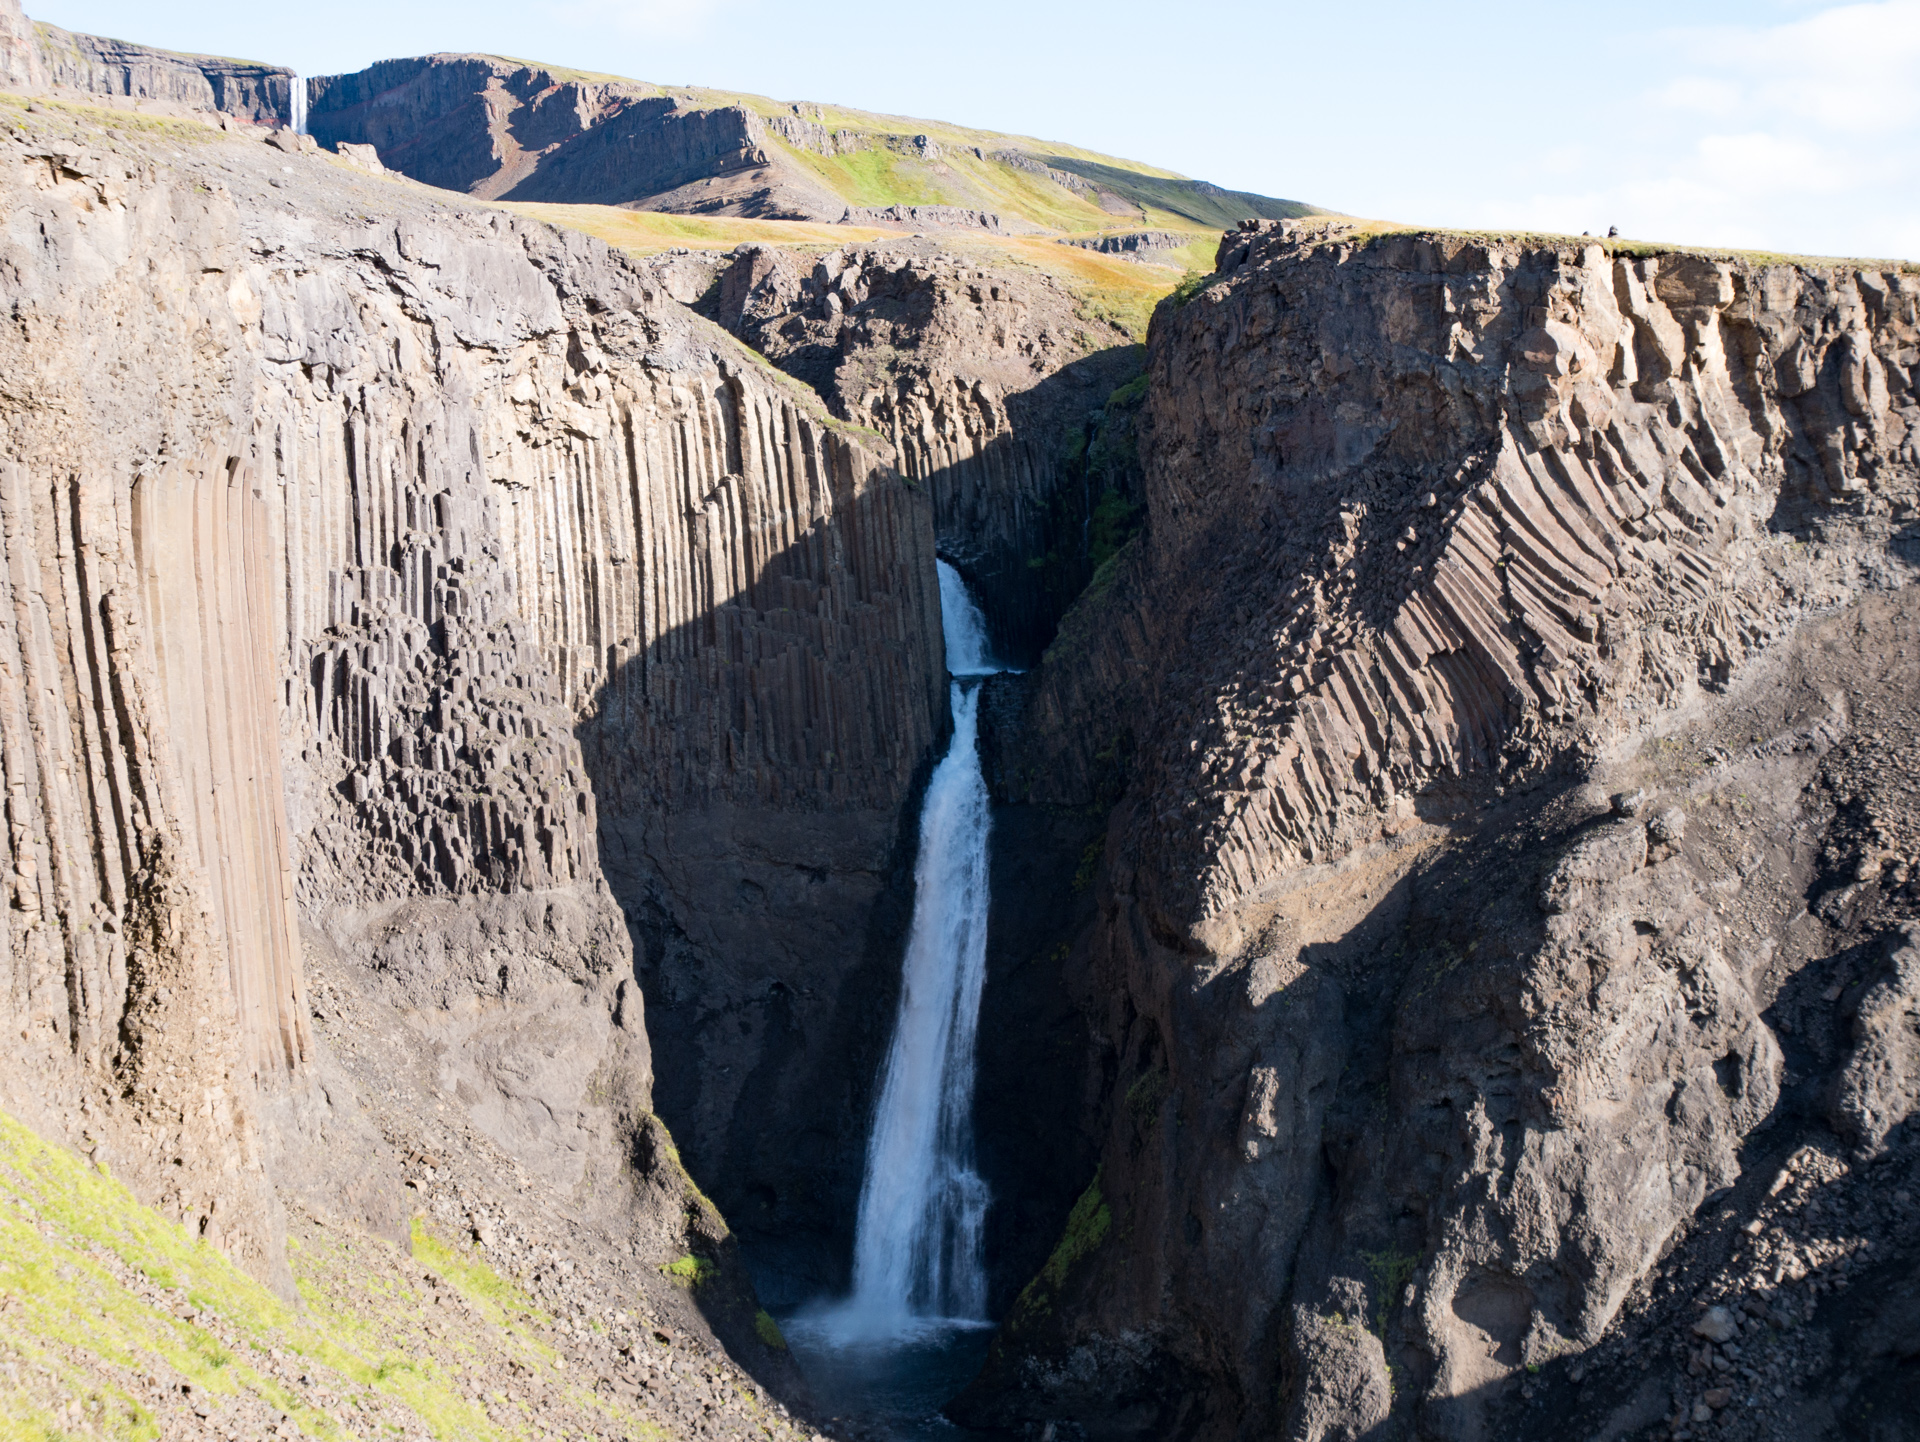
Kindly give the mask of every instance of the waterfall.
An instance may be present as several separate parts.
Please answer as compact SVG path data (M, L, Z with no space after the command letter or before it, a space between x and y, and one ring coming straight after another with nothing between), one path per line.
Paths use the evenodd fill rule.
M290 81L290 102L291 128L298 134L308 134L308 102L307 81L295 74Z
M991 659L983 620L958 573L942 561L938 566L953 725L951 745L931 778L923 806L912 918L895 1029L885 1066L857 1216L853 1294L834 1316L832 1329L847 1339L907 1338L931 1324L984 1322L986 1286L982 1242L989 1190L973 1168L972 1108L979 1005L985 977L988 882L989 803L977 747L979 678L999 670Z

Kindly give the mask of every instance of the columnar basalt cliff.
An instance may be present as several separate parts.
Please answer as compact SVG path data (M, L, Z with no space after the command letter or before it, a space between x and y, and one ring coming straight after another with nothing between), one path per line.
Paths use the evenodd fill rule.
M284 125L292 123L294 75L285 68L219 57L180 54L107 38L75 33L45 23L35 24L23 13L19 0L0 0L0 88L29 95L44 93L142 105L166 113L202 112L227 115L249 123Z
M1099 441L1110 396L1139 372L1139 350L1117 326L1091 315L1053 278L1003 263L985 269L924 240L885 248L852 248L815 259L764 246L742 248L721 275L711 309L717 320L825 397L835 414L886 435L896 449L901 470L930 489L941 550L978 586L995 641L1009 659L1025 665L1044 648L1062 611L1093 573L1088 529L1094 508L1108 490L1129 501L1139 486L1130 446L1089 454L1089 435Z
M227 114L249 123L286 126L292 123L294 74L286 68L218 57L178 54L117 40L72 32L44 23L34 26L43 83L61 90L89 95L161 102L163 106Z
M1667 1352L1653 1328L1679 1275L1706 1301L1782 1280L1760 1262L1676 1248L1730 1187L1752 1207L1797 1145L1832 1136L1815 1095L1847 1050L1811 1052L1783 1072L1782 1037L1825 1033L1833 1011L1803 1012L1807 987L1872 967L1908 876L1848 839L1857 789L1832 778L1840 750L1904 766L1912 728L1850 735L1855 714L1912 708L1911 669L1868 659L1909 625L1907 541L1915 500L1920 276L1431 236L1357 237L1284 222L1229 233L1212 284L1155 319L1143 440L1148 530L1061 627L998 769L1015 799L1086 805L1119 755L1131 777L1108 832L1100 918L1077 950L1079 982L1111 1067L1101 1166L1048 1268L1025 1293L961 1414L979 1420L1060 1419L1109 1436L1538 1435L1544 1406L1588 1405L1596 1436L1725 1406L1688 1376L1648 1378L1602 1340ZM1869 1069L1905 1067L1868 1024ZM1880 1080L1875 1093L1900 1116L1907 1083ZM1912 841L1880 801L1885 849Z
M461 213L318 156L290 158L251 140L168 136L179 156L119 146L53 115L0 138L8 439L0 476L8 596L0 751L8 792L4 1106L88 1153L263 1275L285 1280L275 1191L385 1231L404 1230L399 1186L406 1118L367 1119L382 1099L314 1038L302 974L314 968L399 1025L392 1065L417 1054L440 1102L530 1179L663 1261L725 1240L650 1119L652 1079L629 927L598 859L603 835L634 840L618 899L685 929L700 912L698 859L643 853L663 827L739 825L774 868L822 867L804 816L850 813L856 871L887 852L932 743L942 692L931 513L923 497L836 427L812 394L768 370L597 243L498 215ZM769 837L756 817L798 814L797 837Z

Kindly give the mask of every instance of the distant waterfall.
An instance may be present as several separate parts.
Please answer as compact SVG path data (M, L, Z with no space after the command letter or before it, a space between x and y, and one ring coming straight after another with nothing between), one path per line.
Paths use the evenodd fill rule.
M987 1295L982 1242L989 1193L973 1166L972 1106L979 1007L985 976L988 888L989 801L977 747L978 678L995 672L981 615L957 572L942 561L938 566L953 723L952 743L931 778L923 807L912 919L895 1030L886 1063L857 1216L853 1295L835 1317L835 1331L853 1338L904 1337L931 1322L983 1322Z
M294 74L291 81L290 96L291 127L297 134L308 134L308 98L307 83L303 77Z

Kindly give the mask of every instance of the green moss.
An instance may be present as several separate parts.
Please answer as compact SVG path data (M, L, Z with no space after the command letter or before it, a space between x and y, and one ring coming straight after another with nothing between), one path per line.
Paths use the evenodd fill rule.
M1161 303L1169 309L1177 311L1187 305L1214 282L1222 278L1216 271L1194 271L1177 283Z
M687 1255L661 1268L662 1273L691 1287L697 1287L710 1281L717 1275L718 1269L713 1261L693 1255Z
M1143 507L1114 488L1110 487L1103 491L1092 512L1088 533L1089 559L1096 573L1117 555L1140 527Z
M1376 1291L1376 1332L1384 1338L1387 1323L1400 1303L1400 1299L1418 1264L1417 1254L1400 1252L1390 1248L1380 1251L1362 1253L1362 1258L1374 1276Z
M1143 1133L1151 1130L1157 1122L1161 1107L1171 1090L1170 1076L1163 1067L1155 1066L1142 1073L1129 1088L1124 1099L1129 1113Z
M761 1309L756 1314L754 1323L756 1333L763 1344L776 1350L786 1350L787 1345L783 1334L774 1318L765 1310Z
M1101 1191L1101 1172L1097 1169L1094 1177L1072 1208L1059 1242L1040 1271L1017 1298L1008 1324L1014 1332L1026 1328L1051 1314L1056 1298L1077 1265L1100 1248L1112 1229L1112 1213Z
M1109 396L1107 404L1109 409L1130 407L1135 405L1144 398L1149 384L1149 375L1143 372L1132 380L1117 388Z
M415 1223L412 1261L385 1242L308 1225L287 1248L304 1309L298 1315L212 1248L139 1203L124 1186L0 1112L0 1294L9 1304L0 1321L0 1355L46 1381L48 1392L83 1399L86 1435L146 1442L161 1436L160 1420L137 1398L106 1381L126 1371L158 1373L213 1397L251 1395L287 1416L301 1434L330 1441L367 1434L363 1406L381 1396L410 1413L434 1438L505 1442L523 1429L495 1424L465 1393L457 1364L437 1360L425 1326L432 1277L451 1287L480 1315L463 1341L439 1345L476 1356L474 1343L525 1366L551 1365L553 1354L532 1333L547 1320L512 1283ZM0 1388L0 1440L70 1436L75 1424L40 1410L48 1399L38 1386ZM341 1401L329 1414L255 1364L270 1349L320 1373ZM572 1401L616 1419L622 1435L653 1435L623 1410L584 1392ZM166 1291L150 1302L140 1289L151 1285Z
M411 1230L412 1256L428 1270L448 1283L494 1325L506 1328L517 1322L543 1326L552 1320L534 1307L529 1298L517 1286L497 1274L485 1261L452 1247L431 1232L423 1218L414 1219Z

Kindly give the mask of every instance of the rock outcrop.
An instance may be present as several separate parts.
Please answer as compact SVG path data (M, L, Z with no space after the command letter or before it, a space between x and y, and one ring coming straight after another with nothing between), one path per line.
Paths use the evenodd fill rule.
M29 116L2 138L8 442L0 468L7 590L0 752L8 799L4 1106L97 1159L265 1276L279 1276L275 1191L382 1229L402 1227L398 1161L363 1116L383 1099L313 1036L304 978L315 966L401 1025L444 1110L565 1205L633 1237L651 1261L717 1247L651 1114L652 1077L625 902L699 909L670 888L699 862L622 856L620 891L599 863L601 845L727 814L856 812L890 839L933 740L941 677L930 508L799 387L773 374L598 243L498 215L459 212L364 178L346 163L237 138L144 149L52 116ZM771 867L821 865L810 843L754 834Z
M449 54L385 61L353 74L317 77L310 82L309 129L326 144L372 144L388 167L430 184L487 198L624 205L676 212L832 221L843 215L846 203L770 150L760 116L741 106L690 107L646 84L580 76L489 56Z
M25 15L18 0L0 0L0 89L29 94L38 92L47 82L31 22Z
M1741 1186L1761 1128L1826 1125L1781 1059L1788 1001L1899 911L1903 871L1806 920L1826 885L1819 836L1844 844L1834 805L1870 783L1829 780L1856 713L1912 709L1911 665L1868 662L1910 623L1907 548L1920 471L1911 371L1920 341L1920 277L1631 253L1279 223L1229 233L1212 284L1155 317L1142 436L1147 530L1063 624L996 769L1011 798L1072 807L1098 802L1118 756L1128 781L1107 833L1100 918L1078 945L1074 970L1109 1072L1100 1173L1049 1266L1023 1296L960 1415L980 1422L1070 1422L1108 1437L1358 1436L1387 1425L1448 1438L1538 1435L1593 1369L1587 1405L1666 1414L1633 1367L1666 1286L1743 1287L1733 1263L1680 1248L1709 1200ZM1876 1122L1906 1109L1899 966L1865 1001L1842 1110L1872 1149ZM1905 728L1872 731L1859 774L1902 766ZM1682 1419L1727 1405L1681 1376Z
M1029 234L1038 232L1039 228L1017 218L1006 218L996 213L951 206L923 206L897 204L886 207L848 207L840 218L840 223L866 227L886 227L918 230L947 230L981 232L992 234Z
M286 68L220 57L180 54L113 39L71 32L44 22L30 26L31 56L20 34L29 29L16 0L6 0L0 14L0 42L7 54L0 86L25 92L49 88L55 93L154 104L162 113L199 112L223 114L248 123L282 126L293 124L295 75Z
M1139 351L1115 325L1090 315L1062 284L1032 271L951 254L927 240L900 245L850 247L816 259L768 246L742 247L722 275L709 313L777 365L817 389L838 416L882 433L894 445L900 469L931 492L940 549L977 586L995 641L1008 658L1027 665L1044 648L1061 613L1096 567L1089 529L1093 512L1110 491L1123 508L1138 488L1130 444L1101 445L1112 393L1137 375Z
M1179 266L1174 254L1194 242L1187 233L1168 231L1140 231L1086 237L1063 239L1060 243L1101 253L1118 255L1141 263Z

